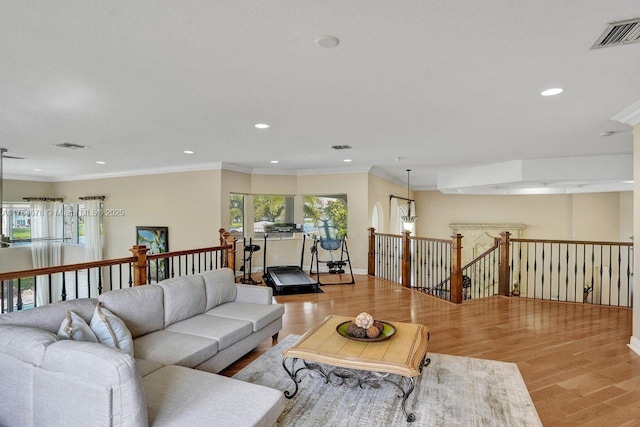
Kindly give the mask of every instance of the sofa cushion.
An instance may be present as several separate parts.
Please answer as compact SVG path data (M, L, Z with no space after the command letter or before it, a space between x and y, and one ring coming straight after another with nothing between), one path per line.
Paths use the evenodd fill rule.
M218 342L218 351L224 349L250 335L253 331L253 326L250 322L246 321L210 315L202 314L173 324L166 328L167 331L177 332L215 340Z
M95 342L99 342L95 334L87 323L76 313L70 310L67 313L67 317L63 320L57 333L58 338L63 339L68 339L80 341Z
M122 320L105 308L101 307L101 303L98 303L90 324L92 330L95 334L99 342L108 346L122 351L133 356L134 351L132 335Z
M218 351L218 342L214 340L201 337L173 332L165 330L161 330L140 337L134 340L134 344L135 354L137 358L153 361L165 365L170 365L174 364L189 367L194 367L206 360L214 356Z
M141 359L136 358L135 361L139 372L142 378L143 377L156 370L164 366L163 364L149 360Z
M157 285L143 285L127 288L114 290L101 295L97 298L102 302L103 307L109 310L123 320L127 326L133 338L153 332L164 328L164 298L163 289Z
M229 427L242 426L274 426L285 405L285 400L282 391L206 372L187 369L176 366L166 366L142 378L149 415L149 424L155 427L172 426L193 426L216 425Z
M9 325L0 325L0 352L19 360L38 366L40 365L48 346L58 341L57 336L50 332L39 329L21 326Z
M164 326L165 328L171 324L203 313L206 305L206 297L204 287L204 281L201 275L191 275L189 276L183 276L165 280L158 284L163 288L164 296Z
M74 311L87 322L91 319L98 300L93 298L83 298L72 300L59 302L38 307L28 310L24 310L0 315L0 324L10 324L38 328L56 334L62 321L66 317L68 309Z
M252 322L253 327L253 331L257 331L284 315L284 305L280 304L259 305L255 304L234 302L230 302L216 307L206 312L205 315L213 315L218 317L222 317Z
M224 303L234 301L236 298L237 288L235 284L235 279L233 271L229 268L223 268L216 270L208 271L202 274L204 280L206 296L206 304L205 311Z

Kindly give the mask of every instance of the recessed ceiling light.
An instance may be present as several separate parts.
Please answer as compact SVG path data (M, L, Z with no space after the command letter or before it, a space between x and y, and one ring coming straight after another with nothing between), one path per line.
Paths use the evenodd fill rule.
M254 127L258 129L266 129L270 128L270 126L269 124L259 123L257 124L255 124Z
M277 160L271 160L270 163L274 164L278 164L280 162Z
M43 170L39 168L34 168L33 170L37 172L41 172Z
M107 163L104 161L97 161L95 163L100 165L104 165Z
M195 152L191 150L184 150L183 153L186 154L194 154Z
M541 92L541 95L544 96L552 96L557 95L563 92L563 89L561 88L551 88Z
M315 42L318 46L326 48L332 48L336 47L339 43L339 39L337 37L329 35L319 36L315 41Z
M602 137L608 137L612 135L613 135L614 132L612 131L603 131L605 132L601 132L600 135Z
M344 159L343 162L352 162L352 159Z

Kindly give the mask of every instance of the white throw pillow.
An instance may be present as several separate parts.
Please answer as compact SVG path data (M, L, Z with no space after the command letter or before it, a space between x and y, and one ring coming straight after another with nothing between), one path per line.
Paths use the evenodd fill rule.
M69 310L56 335L61 339L66 339L90 342L98 342L98 339L90 327L78 314L73 311Z
M132 335L123 321L107 309L102 307L100 301L95 310L90 323L91 328L95 334L99 342L113 348L118 349L133 356L134 351Z

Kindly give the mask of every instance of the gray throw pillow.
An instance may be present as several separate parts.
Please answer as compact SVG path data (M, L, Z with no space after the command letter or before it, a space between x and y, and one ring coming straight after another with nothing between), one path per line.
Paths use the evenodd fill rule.
M122 320L107 309L102 307L100 301L97 305L90 323L91 328L95 334L99 342L113 348L118 349L133 356L134 352L133 341L132 335Z
M66 339L90 342L98 342L98 339L90 327L78 314L73 311L69 310L56 335L61 339Z

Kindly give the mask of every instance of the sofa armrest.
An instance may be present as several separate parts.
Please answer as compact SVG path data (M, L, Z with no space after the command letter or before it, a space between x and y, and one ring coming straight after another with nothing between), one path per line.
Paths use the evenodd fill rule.
M260 286L240 284L236 284L237 289L236 300L234 301L239 302L260 304L267 305L272 304L273 291L270 287L264 286Z
M130 355L102 344L68 340L60 340L48 346L41 365L34 373L34 392L33 407L34 425L62 426L67 425L119 426L148 426L147 411L142 381L134 360Z

